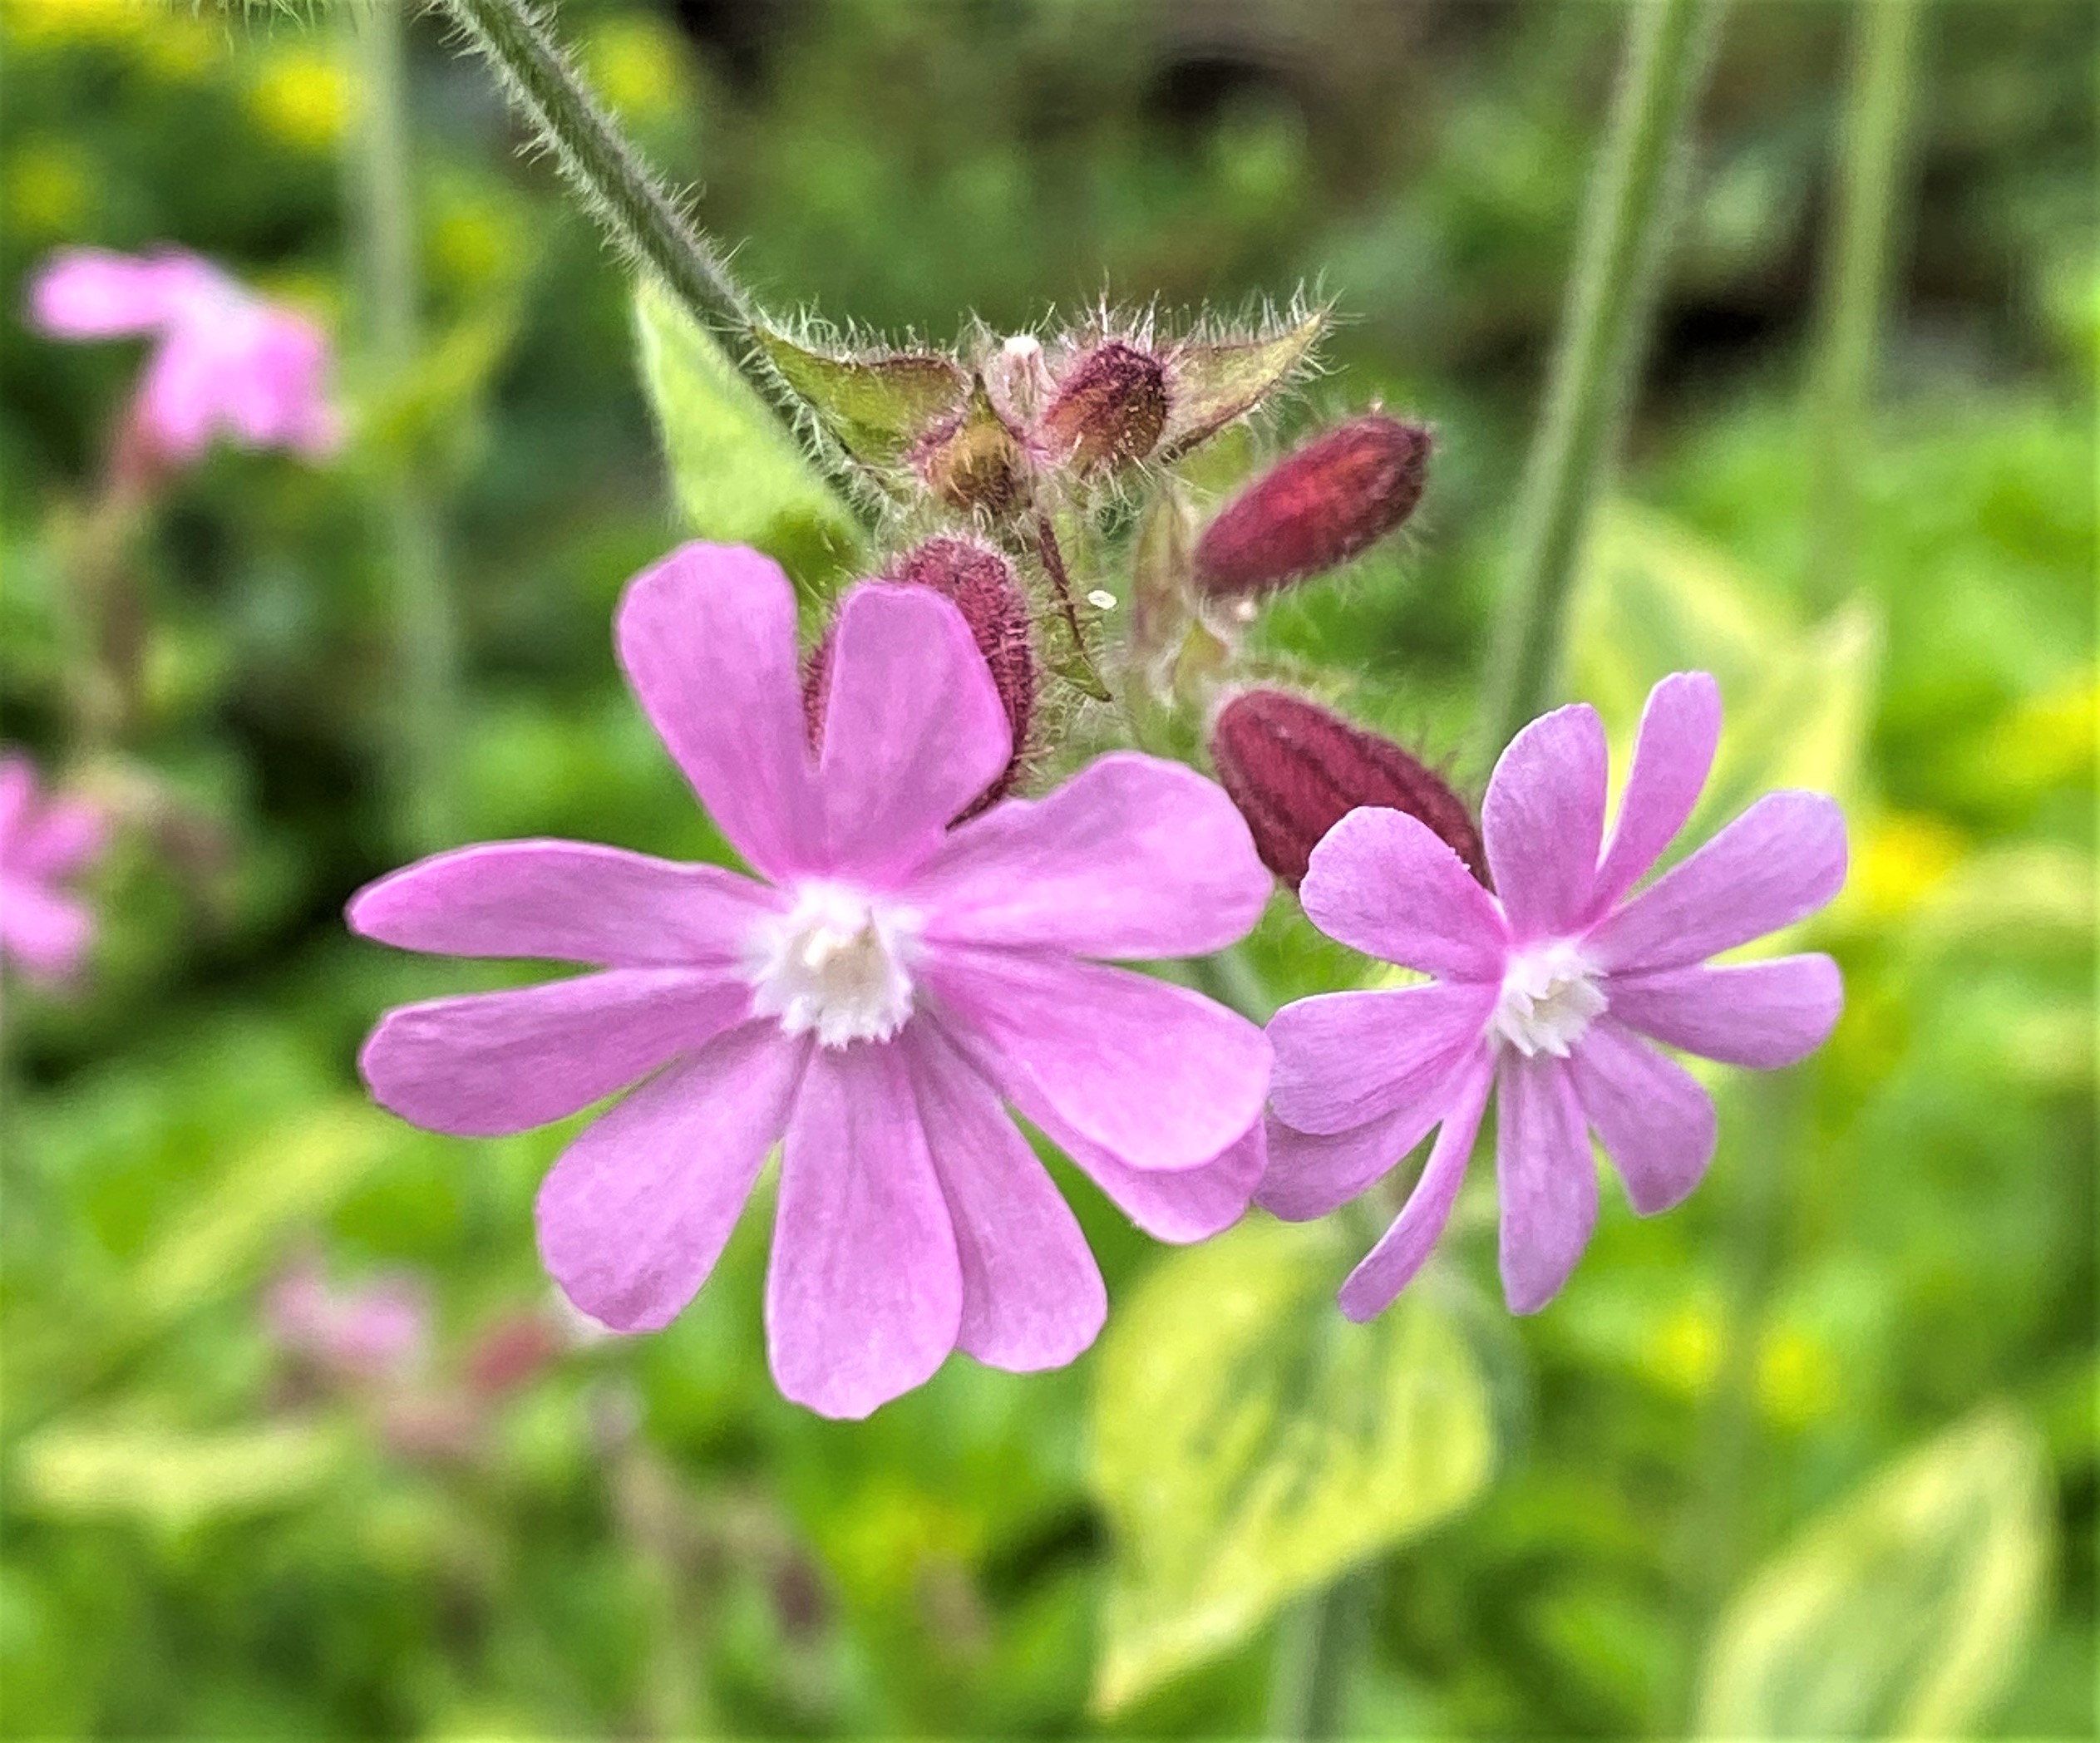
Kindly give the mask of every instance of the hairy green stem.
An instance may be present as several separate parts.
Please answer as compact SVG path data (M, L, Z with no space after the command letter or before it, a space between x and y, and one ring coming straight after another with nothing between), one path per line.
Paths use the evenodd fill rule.
M437 506L411 455L387 455L378 480L375 507L392 583L398 675L397 815L403 842L417 853L451 844L455 833L454 776L459 713L459 635L446 573L445 542ZM361 77L364 108L351 172L352 227L359 254L366 311L366 345L373 374L392 392L407 382L421 356L421 279L416 240L405 10L382 3L350 16L352 42Z
M428 0L455 21L496 72L505 91L602 229L638 267L658 278L698 322L722 336L729 357L786 425L801 450L852 505L866 509L867 489L849 459L811 421L793 416L786 386L752 342L760 317L756 303L730 272L725 259L688 217L593 95L547 27L550 16L525 0Z
M1872 383L1889 298L1890 270L1905 194L1905 126L1920 49L1921 0L1869 0L1855 11L1852 62L1831 229L1827 242L1818 335L1810 388L1812 415L1806 601L1819 616L1834 608L1851 588L1861 463L1869 439Z
M1637 0L1607 136L1592 174L1555 356L1521 495L1514 557L1488 668L1486 741L1497 750L1553 697L1570 591L1593 510L1610 471L1631 391L1643 359L1659 267L1679 200L1683 149L1704 87L1726 0Z

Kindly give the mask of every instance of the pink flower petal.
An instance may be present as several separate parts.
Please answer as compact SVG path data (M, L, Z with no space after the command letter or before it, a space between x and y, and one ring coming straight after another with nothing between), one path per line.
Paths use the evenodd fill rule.
M1269 1127L1269 1165L1255 1198L1263 1208L1285 1221L1305 1221L1325 1215L1356 1198L1398 1166L1446 1116L1457 1086L1465 1081L1466 1061L1462 1060L1435 1094L1422 1096L1390 1113L1338 1134L1318 1135L1294 1130L1271 1116ZM1484 1044L1477 1048L1477 1060L1486 1061L1490 1056Z
M1078 1225L1043 1166L1003 1110L994 1090L929 1022L908 1032L914 1086L930 1150L950 1214L962 1279L962 1307L957 1346L982 1362L1011 1371L1033 1371L1066 1365L1093 1343L1105 1318L1107 1301L1101 1275Z
M1074 1130L1126 1164L1140 1168L1193 1168L1213 1160L1256 1122L1268 1088L1270 1046L1255 1025L1190 990L1131 972L1016 952L968 951L951 947L929 960L926 977L960 1038L988 1048L988 1065L1008 1098L1025 1108L1039 1100Z
M540 1249L547 1268L573 1305L599 1323L621 1332L654 1330L668 1324L695 1295L719 1258L769 1150L786 1126L789 1107L809 1051L808 1044L786 1041L771 1023L749 1023L721 1034L627 1096L570 1144L542 1183L535 1207Z
M1345 815L1314 848L1299 894L1307 916L1327 935L1368 954L1447 979L1499 982L1506 957L1507 934L1496 904L1446 844L1424 824L1407 814L1382 808L1360 808Z
M624 1087L679 1055L691 1052L749 1015L750 988L706 971L637 968L594 973L522 989L441 999L390 1011L374 1031L360 1056L360 1070L376 1100L416 1125L456 1135L491 1136L520 1131L565 1117Z
M189 326L175 325L150 356L136 390L137 414L157 446L169 458L185 462L195 460L207 448L224 412L223 388L228 362L219 347Z
M1014 1099L1017 1108L1085 1173L1138 1228L1160 1240L1179 1244L1209 1238L1242 1218L1267 1164L1267 1144L1263 1124L1258 1121L1215 1157L1197 1167L1170 1170L1131 1168L1077 1132L1038 1097L1025 1095Z
M1796 1062L1819 1047L1831 1032L1843 1007L1842 977L1829 957L1812 953L1738 965L1688 968L1611 980L1608 987L1612 1015L1627 1026L1667 1044L1722 1063L1774 1070Z
M1563 1061L1544 1055L1529 1059L1506 1049L1499 1061L1500 1107L1496 1164L1500 1214L1500 1263L1507 1305L1516 1314L1538 1312L1558 1293L1585 1248L1595 1222L1599 1192L1584 1115Z
M1688 820L1703 790L1716 751L1723 719L1719 688L1710 674L1695 672L1672 674L1654 687L1644 708L1635 744L1633 763L1603 862L1598 869L1588 910L1592 918L1605 914L1644 877Z
M778 566L748 549L693 543L681 547L629 584L617 615L615 634L619 656L638 700L720 830L752 865L771 880L821 865L821 838L801 704L792 588Z
M1345 1280L1338 1296L1341 1311L1351 1321L1363 1322L1385 1310L1414 1278L1444 1232L1464 1177L1495 1075L1491 1061L1484 1049L1454 1085L1454 1097L1443 1115L1442 1130L1406 1204L1379 1241Z
M1608 1017L1595 1021L1571 1054L1566 1066L1582 1110L1624 1182L1635 1212L1646 1216L1670 1209L1687 1197L1703 1177L1715 1150L1718 1125L1712 1098L1689 1073Z
M29 310L31 323L47 333L64 338L83 339L129 336L159 328L174 319L201 293L226 283L215 270L195 257L173 252L142 258L90 247L59 249L41 263L30 284Z
M774 1244L767 1280L766 1314L771 1370L783 1395L825 1416L856 1419L930 1377L957 1342L964 1288L955 1239L900 1046L862 1044L815 1051L790 1119L784 1150Z
M71 876L91 865L102 853L107 840L107 822L102 808L86 800L58 797L25 819L21 829L7 844L4 857L8 869L27 876L54 881Z
M1826 904L1843 885L1846 864L1846 826L1837 805L1824 795L1800 790L1766 795L1701 849L1596 927L1583 946L1585 957L1612 974L1638 974L1692 964L1794 923Z
M1314 1135L1332 1135L1446 1096L1445 1085L1461 1060L1480 1045L1499 991L1486 982L1450 982L1384 990L1344 992L1310 997L1286 1007L1271 1021L1269 1033L1276 1053L1270 1096L1276 1115L1284 1125Z
M1259 918L1274 884L1256 856L1246 825L1221 789L1184 766L1131 752L1104 755L1042 800L1008 800L952 833L910 888L912 899L929 913L928 938L988 944L1052 947L1093 957L1141 958L1190 955L1220 948L1244 936Z
M433 856L367 885L352 899L347 913L353 931L402 948L450 955L548 959L624 967L736 964L744 957L753 928L782 904L771 889L716 866L668 862L608 847L550 839L484 844Z
M83 903L42 884L9 875L0 888L0 950L29 977L48 982L64 982L77 973L93 938L93 914Z
M831 864L869 875L893 876L916 867L939 844L946 826L999 777L1013 752L1013 732L988 666L958 608L929 588L865 583L853 588L840 608L831 660L819 779Z
M1600 844L1607 790L1608 750L1602 725L1594 709L1579 703L1555 710L1525 726L1504 751L1491 777L1482 809L1482 830L1490 869L1512 934L1520 942L1569 931L1579 922L1590 898Z
M17 831L29 813L38 785L35 769L28 758L15 751L0 752L0 868L12 868Z

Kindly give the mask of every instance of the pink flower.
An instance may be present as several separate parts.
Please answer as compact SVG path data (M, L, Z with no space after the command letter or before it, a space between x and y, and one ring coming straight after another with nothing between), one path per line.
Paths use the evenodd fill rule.
M106 846L106 822L101 809L82 799L48 796L42 792L32 763L17 751L0 752L0 957L34 980L59 983L76 974L91 941L95 920L86 904L67 889L67 882L94 864Z
M264 1298L265 1323L278 1346L342 1381L366 1381L398 1379L421 1366L427 1355L431 1317L427 1291L420 1278L403 1273L383 1275L350 1287L330 1284L318 1258L306 1254L272 1282Z
M1257 1027L1181 987L1088 959L1186 955L1222 948L1254 923L1269 887L1243 822L1220 790L1184 767L1133 754L1105 756L1042 800L1008 800L957 828L947 827L1005 769L1013 736L989 671L956 606L924 588L862 583L839 611L821 751L806 737L791 588L776 567L750 550L688 544L632 583L615 625L619 653L638 701L716 822L759 877L558 840L490 844L436 856L367 888L349 908L355 930L413 950L589 963L600 971L523 990L436 1001L388 1014L361 1060L376 1098L414 1123L459 1135L510 1133L562 1118L639 1081L555 1163L538 1197L540 1249L553 1276L579 1310L617 1331L660 1328L682 1311L709 1273L774 1142L785 1138L766 1311L771 1369L786 1395L827 1415L860 1416L929 1377L952 1348L1018 1371L1064 1364L1090 1344L1106 1312L1103 1285L1076 1222L1002 1103L1040 1126L1142 1227L1166 1239L1200 1238L1240 1215L1261 1171L1269 1046Z
M57 337L84 340L152 334L159 339L139 388L135 412L146 441L170 460L193 461L221 431L247 447L286 447L311 458L328 454L339 441L338 420L328 391L329 347L323 332L306 318L257 296L220 269L194 254L171 249L139 258L90 248L59 250L41 265L30 287L30 314L33 325Z
M1716 1145L1716 1111L1704 1089L1653 1041L1727 1063L1769 1070L1797 1061L1826 1040L1842 1006L1838 968L1820 953L1718 967L1706 959L1795 923L1831 901L1843 883L1847 854L1842 815L1829 798L1802 791L1771 793L1649 889L1627 898L1683 825L1703 789L1718 741L1722 710L1713 679L1695 672L1668 677L1650 693L1615 827L1603 849L1607 753L1599 716L1587 706L1566 707L1532 723L1511 742L1496 770L1482 810L1492 896L1426 825L1391 809L1357 809L1315 848L1300 895L1309 918L1341 943L1435 977L1430 984L1311 997L1277 1014L1269 1169L1257 1200L1288 1219L1319 1217L1360 1194L1441 1124L1442 1132L1402 1214L1342 1288L1343 1311L1359 1321L1383 1310L1412 1278L1446 1226L1490 1094L1501 1088L1496 1157L1502 1280L1511 1311L1536 1312L1559 1292L1590 1238L1599 1204L1589 1133L1595 1130L1639 1214L1659 1213L1683 1199L1702 1176Z

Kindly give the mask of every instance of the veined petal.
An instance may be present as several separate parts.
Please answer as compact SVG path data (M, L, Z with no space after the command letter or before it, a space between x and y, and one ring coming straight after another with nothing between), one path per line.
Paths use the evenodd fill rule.
M1767 794L1694 854L1599 924L1583 945L1584 955L1614 976L1639 974L1693 964L1792 924L1826 905L1843 885L1846 864L1846 825L1834 800L1805 790Z
M1092 1345L1106 1317L1107 1297L1101 1276L1078 1224L1039 1160L1004 1110L994 1090L932 1023L919 1023L907 1032L910 1066L921 1118L950 1215L963 1283L958 1347L979 1361L1012 1371L1031 1371L1064 1366Z
M790 1117L783 1154L775 1238L767 1285L766 1317L771 1368L783 1395L826 1416L858 1418L929 1379L956 1344L962 1309L963 1281L950 1219L900 1045L868 1043L814 1051Z
M1346 815L1314 849L1299 894L1308 917L1325 934L1361 952L1446 979L1499 982L1507 953L1507 932L1496 903L1447 844L1418 819L1384 808L1360 808Z
M747 549L696 543L683 545L629 583L617 614L615 633L619 657L639 703L718 827L748 862L771 881L797 871L823 869L817 804L801 700L793 591L785 574L771 561Z
M1257 1121L1269 1086L1270 1044L1252 1022L1190 990L1131 972L1019 952L949 948L931 956L924 970L947 1024L984 1060L1006 1096L1021 1107L1046 1104L1069 1126L1126 1164L1139 1168L1190 1169L1211 1160Z
M1495 1076L1492 1063L1484 1049L1455 1082L1453 1098L1443 1115L1442 1130L1406 1204L1383 1237L1344 1282L1338 1297L1343 1316L1361 1323L1383 1312L1413 1279L1445 1229L1462 1182Z
M1713 1155L1718 1135L1718 1120L1711 1096L1681 1066L1661 1055L1617 1022L1605 1017L1594 1022L1570 1055L1566 1066L1584 1113L1624 1182L1634 1211L1646 1216L1670 1209L1687 1197L1703 1176Z
M1175 1169L1133 1168L1077 1132L1038 1096L1025 1094L1016 1097L1014 1105L1089 1177L1137 1228L1159 1240L1180 1244L1208 1238L1237 1222L1244 1215L1267 1164L1267 1146L1263 1123L1258 1120L1215 1157L1195 1167Z
M565 1117L633 1082L676 1056L693 1051L750 1014L750 988L712 972L678 969L619 969L518 989L435 1000L391 1011L375 1029L359 1057L360 1071L377 1101L415 1125L453 1135L490 1136L520 1131Z
M914 869L939 845L945 827L998 778L1013 753L1013 732L987 663L958 607L926 588L865 583L851 589L840 608L833 651L818 777L831 865L882 878Z
M749 1023L724 1032L633 1091L592 1125L563 1153L540 1186L535 1208L540 1249L550 1273L574 1305L596 1321L622 1332L656 1330L669 1323L698 1291L716 1263L771 1148L785 1129L791 1100L809 1049L807 1043L786 1041L771 1023Z
M1269 1032L1276 1057L1271 1083L1271 1104L1283 1124L1315 1135L1333 1135L1440 1098L1458 1061L1480 1044L1496 1003L1497 987L1484 982L1451 982L1379 990L1345 992L1314 996L1287 1006L1271 1021Z
M1256 1203L1286 1221L1304 1221L1326 1215L1360 1195L1398 1166L1446 1116L1459 1090L1467 1081L1468 1063L1462 1058L1437 1093L1419 1097L1394 1111L1335 1135L1313 1135L1295 1130L1271 1116L1269 1125L1269 1164L1256 1195ZM1486 1043L1478 1043L1474 1061L1485 1064L1490 1056Z
M1772 1070L1796 1063L1827 1040L1843 1008L1842 978L1836 964L1826 954L1807 953L1738 965L1692 967L1612 979L1608 988L1612 1015L1627 1026L1660 1041L1721 1063Z
M352 899L347 913L353 931L402 948L457 956L528 958L629 967L736 964L747 953L753 928L785 905L773 889L719 867L668 861L604 846L554 840L525 840L480 844L432 856L369 884Z
M909 894L928 913L927 937L972 943L1050 948L1098 958L1148 958L1192 955L1218 949L1242 938L1259 918L1273 887L1242 818L1220 788L1181 765L1136 753L1102 756L1042 800L1008 800L949 835L929 865L914 881Z
M1580 921L1590 900L1598 864L1607 790L1608 752L1603 726L1594 709L1579 703L1558 709L1531 722L1512 740L1496 765L1482 805L1482 830L1489 866L1513 937L1520 943L1568 931Z
M1504 1049L1496 1071L1501 1092L1496 1164L1500 1214L1500 1263L1507 1305L1516 1314L1537 1312L1558 1293L1588 1244L1599 1208L1596 1178L1584 1115L1563 1061L1544 1054L1530 1059Z
M1696 672L1671 674L1654 687L1643 712L1629 772L1608 847L1597 872L1588 910L1592 918L1604 915L1644 876L1688 820L1705 785L1718 746L1723 714L1718 687L1709 673Z

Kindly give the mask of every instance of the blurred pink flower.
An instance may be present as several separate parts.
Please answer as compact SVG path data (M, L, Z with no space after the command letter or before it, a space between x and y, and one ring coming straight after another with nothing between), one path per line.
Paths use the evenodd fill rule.
M1683 827L1703 787L1718 742L1722 709L1713 679L1695 672L1667 677L1650 694L1614 832L1603 845L1608 760L1602 725L1587 706L1564 707L1525 728L1500 759L1483 806L1484 845L1497 894L1491 895L1425 824L1393 809L1356 809L1314 849L1301 893L1306 913L1324 933L1355 948L1435 977L1431 984L1314 996L1281 1010L1269 1028L1276 1051L1269 1168L1257 1201L1292 1220L1321 1216L1365 1190L1441 1123L1442 1130L1407 1206L1341 1290L1343 1312L1358 1320L1380 1312L1412 1278L1444 1229L1490 1095L1501 1091L1496 1160L1503 1287L1513 1312L1535 1312L1557 1294L1588 1243L1599 1204L1589 1132L1593 1129L1643 1215L1674 1206L1698 1184L1716 1146L1716 1110L1704 1088L1651 1041L1723 1062L1769 1070L1797 1061L1826 1039L1842 1007L1839 970L1820 953L1714 967L1706 959L1797 922L1831 900L1846 876L1846 826L1833 800L1810 792L1771 793L1639 895L1624 899Z
M270 1284L264 1301L264 1321L271 1336L281 1348L338 1380L363 1381L397 1381L422 1366L427 1356L431 1316L427 1290L421 1279L402 1273L384 1275L356 1285L335 1285L328 1281L319 1259L309 1255L300 1258Z
M1048 1134L1141 1225L1168 1239L1200 1238L1241 1214L1260 1169L1269 1046L1255 1026L1182 987L1085 959L1181 956L1221 948L1253 925L1270 888L1244 823L1222 791L1186 767L1133 754L1105 756L1041 801L1007 800L953 830L947 825L1005 769L1013 736L990 672L958 608L927 588L865 583L847 595L836 621L821 751L806 736L792 588L776 566L750 550L688 544L632 583L617 618L618 649L638 700L716 822L761 879L558 840L490 844L436 856L367 888L349 907L356 931L413 950L602 964L602 971L521 990L436 1001L389 1013L365 1047L361 1066L378 1100L415 1123L451 1134L498 1135L560 1120L631 1084L640 1086L576 1139L545 1179L537 1203L541 1254L574 1303L617 1331L658 1329L678 1315L708 1275L775 1141L785 1144L766 1310L771 1369L786 1395L827 1415L858 1416L928 1379L953 1348L1014 1371L1062 1365L1091 1343L1105 1315L1104 1287L1076 1221L1001 1104L1008 1102Z
M76 974L91 941L95 918L86 902L66 887L68 881L95 863L106 844L106 820L101 808L83 799L54 796L42 791L32 762L17 751L0 751L0 957L34 980L59 983Z
M147 445L173 462L194 461L220 431L249 448L283 447L313 459L330 453L339 441L339 421L329 392L330 351L326 336L308 318L258 296L209 261L173 249L140 257L85 248L59 250L42 262L30 283L30 316L33 324L52 336L78 341L150 334L158 339L140 382L132 414Z

